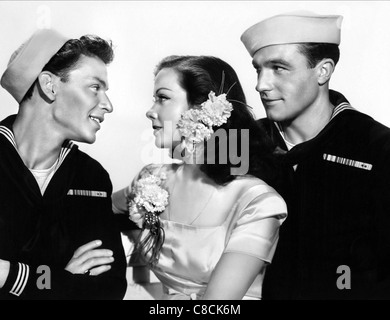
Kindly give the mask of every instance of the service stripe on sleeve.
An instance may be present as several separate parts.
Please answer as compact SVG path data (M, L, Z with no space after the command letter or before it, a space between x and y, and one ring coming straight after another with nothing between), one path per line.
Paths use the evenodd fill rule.
M29 266L25 264L21 263L18 263L18 274L15 282L10 292L12 294L17 295L15 296L20 296L24 289L27 283L29 276Z

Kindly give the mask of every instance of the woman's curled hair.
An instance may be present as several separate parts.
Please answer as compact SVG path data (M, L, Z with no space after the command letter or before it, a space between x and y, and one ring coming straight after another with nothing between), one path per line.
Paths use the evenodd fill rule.
M208 94L212 91L218 95L223 93L227 94L227 100L233 105L233 110L226 123L213 129L217 134L220 129L225 130L228 141L223 144L215 142L215 149L209 151L205 142L204 164L200 165L201 170L217 184L224 185L234 180L237 176L232 173L232 169L239 167L242 163L237 164L231 156L232 151L229 147L230 132L235 134L237 143L234 152L242 155L243 148L249 147L249 158L240 160L248 162L248 169L246 173L257 177L272 186L276 183L278 172L278 163L273 153L274 146L263 127L256 120L252 112L246 103L245 95L237 75L233 68L226 62L216 57L210 56L179 56L173 55L165 58L158 64L155 70L155 76L161 69L170 68L177 72L181 86L187 93L187 99L190 106L199 106L208 99ZM229 148L227 157L220 159L220 146ZM241 145L241 140L249 137L248 145Z

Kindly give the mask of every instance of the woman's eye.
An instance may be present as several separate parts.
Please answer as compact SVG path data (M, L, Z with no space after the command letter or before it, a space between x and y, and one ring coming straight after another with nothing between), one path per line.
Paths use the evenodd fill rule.
M92 88L92 90L97 91L99 91L100 87L99 85L94 85L90 88Z
M153 97L153 102L156 102L161 103L169 99L168 98L168 97L160 95L158 96Z

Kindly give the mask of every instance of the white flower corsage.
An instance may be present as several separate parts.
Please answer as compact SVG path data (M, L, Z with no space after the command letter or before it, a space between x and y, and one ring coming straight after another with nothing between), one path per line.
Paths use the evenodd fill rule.
M128 203L129 213L129 218L140 228L144 228L151 229L151 233L155 231L154 227L157 222L159 213L163 212L168 204L168 192L160 186L166 178L166 173L162 173L158 176L149 174L135 182L132 189L133 199Z
M142 251L144 257L151 266L158 262L160 253L165 237L165 233L162 225L160 221L159 214L163 212L168 204L169 193L161 186L167 177L164 172L158 175L154 175L147 172L146 174L140 173L141 178L135 181L132 187L131 194L128 204L129 218L143 231L139 234L139 238L136 244L135 251L139 252ZM143 238L143 235L145 228L148 231Z
M217 96L212 90L208 96L208 100L201 104L200 108L194 108L187 111L182 114L177 126L180 133L184 138L184 142L183 144L187 151L193 152L195 144L209 139L214 132L213 127L217 127L227 122L227 120L230 116L233 109L232 105L226 98L226 94L221 94Z

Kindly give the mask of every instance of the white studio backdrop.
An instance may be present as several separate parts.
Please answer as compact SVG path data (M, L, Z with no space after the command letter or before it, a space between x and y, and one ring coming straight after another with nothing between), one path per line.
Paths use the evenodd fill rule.
M390 91L390 18L390 2L381 1L93 1L0 1L0 74L4 71L12 52L38 28L53 28L65 34L76 37L86 34L95 34L113 41L115 49L115 58L109 69L110 89L108 93L114 107L114 113L107 115L94 145L79 144L80 148L99 161L109 173L115 190L128 185L136 173L147 163L169 161L166 151L155 149L150 121L144 115L152 103L153 71L156 64L166 55L177 54L213 55L223 59L233 66L238 74L247 96L248 104L252 106L256 117L264 117L264 112L258 94L255 90L256 74L252 66L250 57L240 40L240 36L247 28L261 20L273 15L291 11L302 10L313 11L320 14L340 14L344 16L340 48L341 57L329 87L343 93L355 108L372 116L385 125L390 126L390 105L387 96ZM18 105L5 90L0 87L0 119L17 112Z

